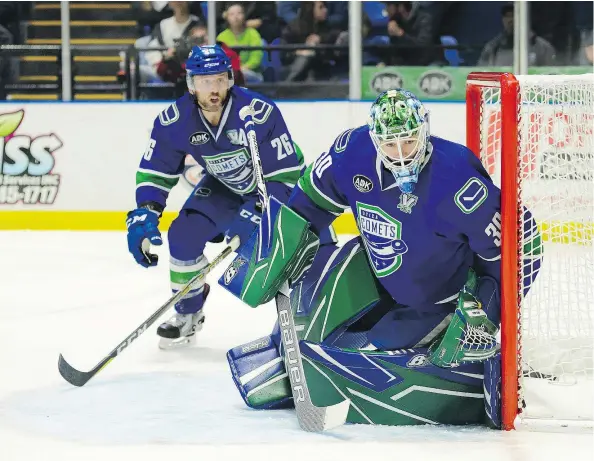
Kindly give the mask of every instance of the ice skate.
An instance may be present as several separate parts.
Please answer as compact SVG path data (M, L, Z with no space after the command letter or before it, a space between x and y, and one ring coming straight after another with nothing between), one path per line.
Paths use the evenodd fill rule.
M181 314L177 313L157 328L157 333L161 338L159 342L159 348L163 350L168 350L188 347L194 345L196 341L196 333L202 329L204 323L205 317L202 311L192 314Z
M195 344L196 340L196 333L202 329L205 320L205 316L202 310L196 313L190 314L181 314L176 312L170 319L160 325L157 330L157 333L161 338L159 342L159 348L163 350L169 350L189 347ZM208 297L209 287L206 283L203 294L204 298Z

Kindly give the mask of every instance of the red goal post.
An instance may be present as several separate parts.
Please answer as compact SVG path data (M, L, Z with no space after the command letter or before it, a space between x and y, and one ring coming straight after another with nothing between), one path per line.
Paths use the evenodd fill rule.
M513 429L517 416L524 423L593 425L594 384L594 253L592 249L594 238L594 75L541 75L515 76L510 73L475 72L468 75L466 89L466 144L477 156L501 190L501 287L502 423L506 430ZM537 227L527 226L524 214L528 209L534 218Z
M501 92L501 187L503 192L501 198L501 249L502 253L501 268L501 303L502 307L501 318L502 391L502 417L503 427L508 430L513 428L513 423L518 412L519 346L519 286L521 282L518 252L521 228L518 224L521 217L519 208L518 189L517 160L521 154L518 139L518 126L519 84L515 76L509 73L489 73L473 72L467 77L466 104L466 133L467 147L481 159L481 119L483 115L482 87L499 87Z

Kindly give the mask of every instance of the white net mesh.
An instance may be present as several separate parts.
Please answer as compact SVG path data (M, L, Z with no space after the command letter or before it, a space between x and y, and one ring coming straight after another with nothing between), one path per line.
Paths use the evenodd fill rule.
M518 129L520 145L520 156L517 167L520 203L531 211L538 224L541 241L525 228L518 252L525 251L535 256L544 255L540 271L527 296L520 303L520 396L527 404L522 416L529 418L565 420L592 420L593 395L594 301L594 251L593 247L594 199L594 75L577 76L519 76L521 99L518 109ZM496 183L500 184L501 124L500 87L481 87L482 97L481 126L481 159ZM529 257L520 263L526 266L523 277L532 277L537 268Z

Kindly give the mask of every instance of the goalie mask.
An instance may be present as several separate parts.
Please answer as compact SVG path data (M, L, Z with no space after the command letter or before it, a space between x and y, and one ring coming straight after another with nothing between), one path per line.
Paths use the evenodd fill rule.
M429 114L421 102L411 92L400 89L394 89L380 94L371 107L370 115L368 123L370 135L379 156L386 168L390 170L395 178L396 184L402 192L409 193L413 191L419 174L429 157L430 148L429 139Z

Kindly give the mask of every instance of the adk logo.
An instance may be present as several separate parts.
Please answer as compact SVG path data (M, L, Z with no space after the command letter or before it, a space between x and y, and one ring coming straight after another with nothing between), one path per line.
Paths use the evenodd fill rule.
M241 194L249 193L255 189L255 177L253 170L251 158L244 147L238 150L211 156L203 156L208 171L234 192Z
M378 207L359 202L357 202L357 223L363 239L368 256L377 277L386 277L398 270L402 264L402 255L408 251L406 243L401 239L402 233L402 223Z
M390 71L384 71L374 75L370 82L371 89L378 94L393 88L403 88L403 80L402 76L394 72Z
M450 94L452 89L452 79L448 73L436 70L432 70L421 75L418 83L421 90L429 96L440 97L444 97Z
M357 175L353 177L353 184L356 189L363 193L365 193L370 192L373 188L373 184L371 180L367 177L363 175Z
M196 132L189 136L189 142L193 145L201 145L206 143L210 140L210 136L208 133L204 132Z
M57 135L53 133L34 136L16 132L24 118L25 110L10 113L0 114L0 204L15 204L20 202L27 205L40 204L52 204L56 198L60 184L60 174L53 174L53 169L55 165L54 153L62 147L63 143Z

